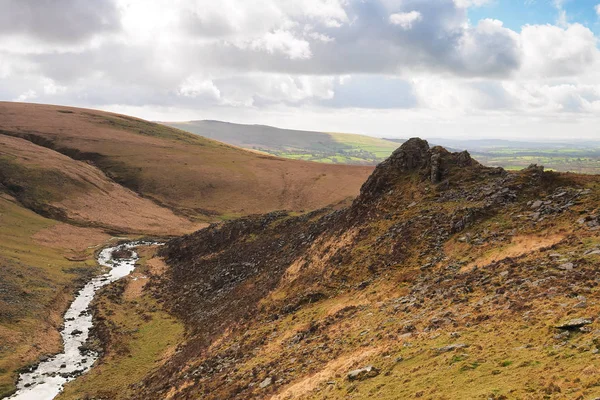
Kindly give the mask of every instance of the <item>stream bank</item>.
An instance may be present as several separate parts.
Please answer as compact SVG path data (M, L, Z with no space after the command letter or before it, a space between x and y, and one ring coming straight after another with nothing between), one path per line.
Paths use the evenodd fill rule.
M55 398L62 390L65 384L88 371L99 357L98 353L86 346L93 323L90 305L97 291L104 286L130 274L134 269L139 256L133 249L140 246L157 245L153 242L135 241L106 248L99 252L97 259L99 264L109 269L107 273L93 278L79 291L64 316L64 325L60 333L63 341L63 351L42 361L20 375L17 384L17 391L8 399L15 400L50 400Z

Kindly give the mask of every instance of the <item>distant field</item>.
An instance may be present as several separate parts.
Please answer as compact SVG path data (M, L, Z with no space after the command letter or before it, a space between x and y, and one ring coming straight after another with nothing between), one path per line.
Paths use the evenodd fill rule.
M266 148L254 148L254 149L272 154L278 156L287 158L326 163L357 164L365 164L374 165L384 160L398 147L397 144L384 139L375 138L361 135L338 133L328 133L331 137L333 141L329 149L325 150L303 150L299 149L287 150L282 150Z
M283 129L261 125L246 125L215 121L191 121L187 122L165 122L166 125L240 147L274 155L285 158L332 164L354 164L375 165L383 161L398 147L403 143L404 139L385 139L356 134L320 132ZM530 142L493 139L489 140L468 140L433 138L428 141L433 145L441 145L453 151L468 150L474 158L485 165L502 167L508 170L520 170L532 164L544 165L548 170L594 174L600 174L600 142L592 141L556 142Z
M431 139L431 142L453 149L467 149L475 159L486 165L503 167L508 170L520 170L532 164L544 165L547 169L560 171L593 174L600 174L600 142L596 141L574 140L570 142L532 142L501 140L467 140Z
M544 165L547 170L593 174L600 174L600 150L593 152L577 149L562 149L558 150L544 149L529 151L515 151L507 147L506 149L498 149L488 152L470 150L472 156L484 165L502 167L508 170L520 170L532 164ZM281 157L326 163L363 164L377 164L386 159L399 144L392 142L392 146L386 143L375 143L376 141L385 142L388 141L370 137L374 143L359 140L364 136L348 134L332 134L332 136L342 144L352 146L351 150L344 149L334 154L329 154L320 152L282 151L263 149L261 150ZM351 136L357 136L358 140L353 141Z
M531 164L535 164L542 165L549 169L566 172L571 172L591 174L600 174L600 154L594 155L590 155L583 152L579 156L574 152L569 152L564 155L557 152L548 150L537 152L530 154L510 154L510 152L478 153L473 154L474 158L478 159L482 164L493 166L500 166L509 170L519 170L524 168Z

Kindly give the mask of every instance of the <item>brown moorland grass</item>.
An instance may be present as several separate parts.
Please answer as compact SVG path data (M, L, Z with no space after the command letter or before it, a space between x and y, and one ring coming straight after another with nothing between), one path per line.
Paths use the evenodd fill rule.
M101 244L109 240L110 236L101 230L96 228L90 228L78 227L65 223L58 223L50 227L39 231L31 237L35 243L43 246L68 249L76 252L80 252L97 247Z
M98 226L124 232L140 232L158 234L170 233L175 234L191 231L199 227L186 219L176 215L170 210L142 197L107 178L105 174L93 165L73 159L57 152L16 137L0 135L0 181L26 206L41 214L74 222L86 226Z
M124 186L160 204L165 205L185 215L213 221L217 216L226 219L240 215L267 212L277 209L304 211L339 202L355 195L373 168L361 166L331 165L283 159L250 152L175 129L135 118L105 112L60 106L0 102L0 133L24 138L40 145L52 148L73 158L90 162L99 168L108 176Z

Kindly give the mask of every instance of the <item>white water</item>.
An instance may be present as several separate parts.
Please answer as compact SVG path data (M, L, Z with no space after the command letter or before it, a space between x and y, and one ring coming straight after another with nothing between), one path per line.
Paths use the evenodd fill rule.
M100 265L111 268L106 274L94 278L81 289L67 311L64 316L64 327L61 332L64 347L63 352L43 361L31 371L22 373L19 378L16 393L8 398L12 400L51 400L61 392L65 383L88 371L99 357L98 353L88 350L82 352L79 348L87 341L90 329L93 325L89 306L95 294L98 289L131 273L134 269L138 256L134 251L130 259L112 259L112 252L119 249L129 249L139 246L157 244L149 242L132 242L103 249L99 254L97 260Z

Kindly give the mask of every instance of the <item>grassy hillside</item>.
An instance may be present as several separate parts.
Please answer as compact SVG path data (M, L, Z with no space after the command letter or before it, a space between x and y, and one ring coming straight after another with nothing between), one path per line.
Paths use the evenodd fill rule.
M97 229L75 227L45 218L21 206L16 200L5 194L0 193L0 398L14 389L16 370L36 361L40 356L53 354L60 350L61 341L58 329L62 322L62 315L68 304L76 287L83 284L98 268L93 257L94 247L108 241L110 236Z
M53 106L1 102L0 107L0 135L25 139L37 145L51 149L73 159L91 164L117 183L183 216L203 221L281 209L300 211L313 209L354 196L372 169L368 167L322 164L281 159L246 151L175 129L130 117L90 110Z
M255 150L287 158L333 164L359 164L374 165L384 160L397 148L398 144L385 140L368 136L351 134L306 131L283 129L261 125L246 125L215 121L191 121L187 122L164 122L164 124L239 147Z
M129 386L132 398L277 399L393 399L402 398L456 399L583 399L600 397L600 326L597 318L600 308L598 260L600 256L599 222L600 177L546 172L535 166L516 173L482 166L464 153L451 153L411 139L375 170L351 206L337 211L326 209L299 216L277 213L245 218L174 239L161 252L170 267L150 290L186 325L187 338L160 368L146 376L141 385Z

